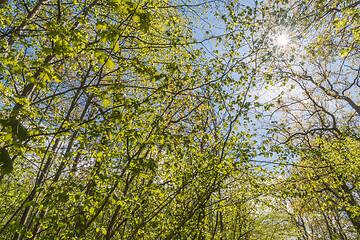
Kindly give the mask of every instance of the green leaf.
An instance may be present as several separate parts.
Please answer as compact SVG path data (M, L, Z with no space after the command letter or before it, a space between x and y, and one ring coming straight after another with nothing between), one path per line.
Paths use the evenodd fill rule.
M9 124L12 128L12 132L15 140L16 138L19 139L20 141L24 141L29 137L27 129L21 124L19 120L15 119L11 119L9 120Z
M0 151L0 163L2 164L1 166L0 173L3 175L11 173L13 169L13 162L8 152L5 148L1 148Z
M350 49L346 48L345 49L341 49L340 52L339 56L342 58L346 57L350 51Z
M148 32L150 27L151 15L148 13L141 13L140 15L139 13L139 18L140 30L144 32L145 33L147 33Z
M13 140L19 139L21 141L25 141L29 136L27 129L21 124L19 120L15 119L3 120L5 119L0 119L0 123L3 127L7 127L11 126L12 130Z

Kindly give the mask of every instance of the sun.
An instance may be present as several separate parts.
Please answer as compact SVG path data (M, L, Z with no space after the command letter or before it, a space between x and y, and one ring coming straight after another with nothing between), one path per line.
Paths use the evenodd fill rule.
M279 51L283 53L288 51L293 48L296 44L293 40L294 33L290 29L286 29L283 27L274 27L274 29L270 30L269 37L269 46L274 47Z
M290 40L289 36L285 33L283 33L279 34L277 37L276 35L275 41L277 46L281 47L285 47L289 44Z

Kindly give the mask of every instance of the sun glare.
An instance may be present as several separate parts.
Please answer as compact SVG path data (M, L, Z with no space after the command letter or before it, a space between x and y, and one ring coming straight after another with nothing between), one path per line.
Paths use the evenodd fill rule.
M289 36L286 34L283 33L281 34L276 37L276 45L278 45L280 47L284 47L288 45L290 41Z

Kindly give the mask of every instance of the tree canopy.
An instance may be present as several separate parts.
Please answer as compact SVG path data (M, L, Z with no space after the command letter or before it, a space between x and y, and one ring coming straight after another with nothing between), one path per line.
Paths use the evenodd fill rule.
M360 113L359 84L360 2L347 0L326 1L322 0L232 1L207 1L79 0L0 0L0 172L0 239L32 239L360 239L359 117Z

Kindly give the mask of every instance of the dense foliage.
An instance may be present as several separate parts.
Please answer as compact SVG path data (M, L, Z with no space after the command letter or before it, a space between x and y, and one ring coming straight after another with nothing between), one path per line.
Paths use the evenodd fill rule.
M253 2L225 1L198 2L109 0L78 1L66 0L0 0L0 160L0 239L26 239L360 239L359 117L360 113L359 82L360 2L347 0L326 1L322 0Z

